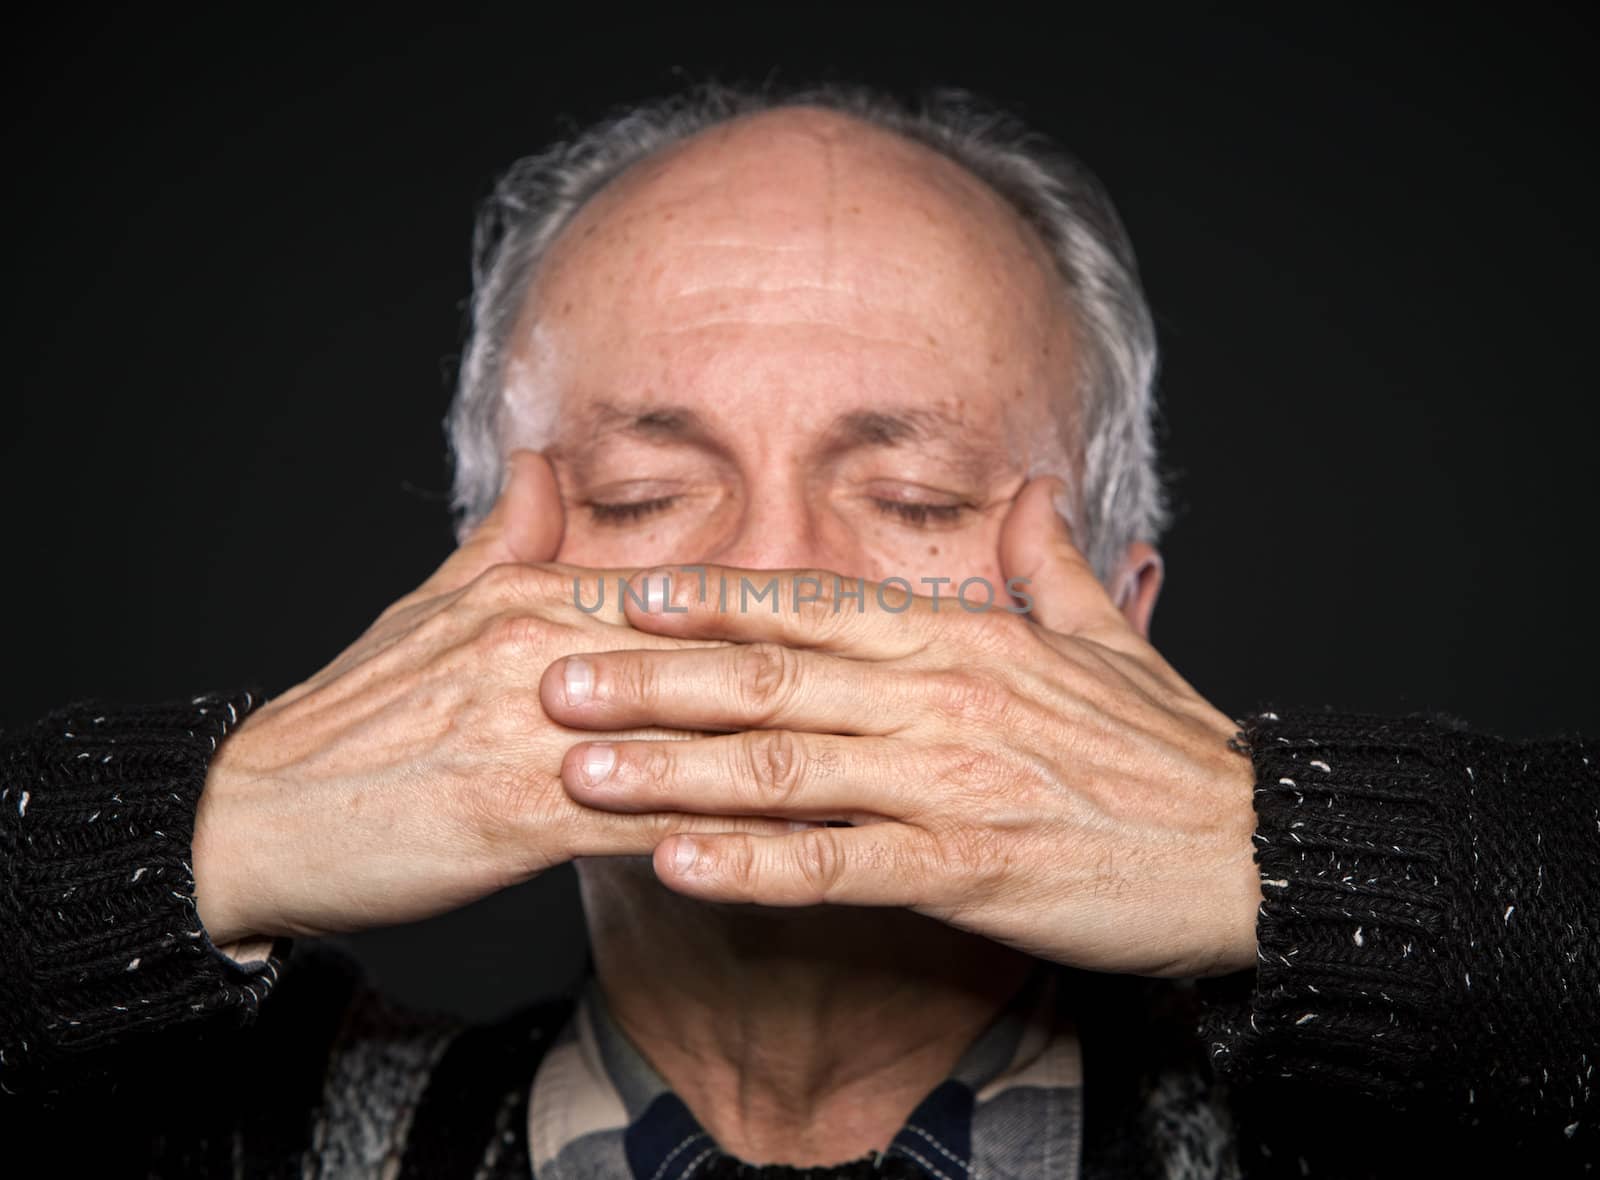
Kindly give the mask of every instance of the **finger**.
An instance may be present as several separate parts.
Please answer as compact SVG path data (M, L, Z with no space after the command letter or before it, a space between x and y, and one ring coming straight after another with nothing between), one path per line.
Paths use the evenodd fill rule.
M492 565L481 572L463 589L468 593L479 592L488 604L509 611L526 610L579 627L591 622L609 624L638 638L640 634L631 627L622 609L624 595L621 588L640 572L635 568L606 569L548 562L535 564L508 563Z
M794 820L872 822L888 817L904 818L919 810L919 790L896 757L904 751L881 739L850 738L773 729L680 741L617 741L581 743L566 752L561 771L562 782L573 799L592 808L632 813L658 811L780 817Z
M561 580L560 593L565 618L578 623L585 618L626 629L637 641L642 635L632 627L623 608L642 572L636 567L610 569L554 564L543 568L554 571ZM677 646L668 636L668 642L659 646Z
M554 470L543 455L529 450L515 450L507 457L505 482L500 495L491 511L418 591L431 596L459 589L493 566L509 563L535 563L552 561L560 547L564 526L564 516Z
M771 838L795 831L795 822L768 817L697 815L661 812L637 814L611 813L572 804L579 813L573 819L571 840L566 852L568 859L580 857L635 856L650 855L665 840L679 834L715 835L742 834L758 838Z
M657 725L690 730L724 730L779 727L820 732L885 735L915 723L921 712L917 704L925 676L884 665L784 647L771 642L659 651L638 649L591 652L554 661L541 677L540 700L547 714L558 722L582 729L618 729L636 725Z
M1008 585L1019 584L1031 600L1029 617L1047 629L1067 634L1127 628L1127 623L1075 543L1055 502L1065 486L1052 476L1032 480L1017 497L1003 523L1000 540L1000 561Z
M889 659L919 651L931 641L931 615L939 612L930 599L918 597L907 579L891 579L877 583L824 570L755 570L732 567L688 565L660 568L637 575L630 584L624 606L629 623L653 633L748 642L768 641L791 647L848 653L859 658ZM959 612L955 602L943 602L943 613Z
M663 841L654 853L653 864L658 878L672 890L707 901L754 903L772 906L803 906L829 904L910 907L924 903L935 888L934 869L920 843L922 834L904 824L884 823L852 828L821 827L768 837L745 834L680 834Z

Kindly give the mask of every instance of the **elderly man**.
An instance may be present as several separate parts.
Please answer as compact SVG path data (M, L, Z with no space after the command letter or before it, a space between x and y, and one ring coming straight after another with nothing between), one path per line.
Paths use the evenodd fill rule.
M917 1176L1229 1175L1272 1167L1271 1128L1215 1077L1278 1073L1446 1105L1458 1099L1580 1125L1593 1109L1582 1041L1508 1046L1513 1067L1563 1070L1533 1091L1485 1060L1479 1032L1437 1035L1483 907L1505 908L1498 954L1533 954L1520 929L1549 922L1530 874L1577 874L1593 838L1549 826L1537 867L1499 846L1494 897L1467 886L1472 914L1446 921L1461 832L1427 771L1471 765L1429 722L1261 715L1241 727L1200 697L1148 644L1163 513L1150 430L1153 335L1128 246L1109 204L1082 169L964 99L910 112L865 91L826 90L778 100L707 91L635 112L511 170L481 235L473 334L452 419L462 546L322 672L266 704L240 693L164 710L75 709L16 745L6 789L18 953L9 968L8 1086L49 1090L55 1077L108 1073L174 1170L309 1168L319 1174L692 1178L722 1175ZM474 1031L396 1012L323 957L283 967L288 939L404 922L453 908L568 860L578 862L595 972L581 996ZM1473 739L1485 780L1520 761L1524 782L1595 779L1578 744L1531 752ZM230 1065L252 1080L158 1114L130 1098L163 1068L191 1085ZM1291 1150L1349 1162L1353 1107L1331 1100ZM1256 968L1252 983L1197 1014L1193 988L1116 979L1220 977ZM1486 1011L1527 1032L1529 996L1489 994ZM226 1039L217 1027L260 1009L255 1027ZM1367 1141L1353 1155L1380 1173L1387 1155Z

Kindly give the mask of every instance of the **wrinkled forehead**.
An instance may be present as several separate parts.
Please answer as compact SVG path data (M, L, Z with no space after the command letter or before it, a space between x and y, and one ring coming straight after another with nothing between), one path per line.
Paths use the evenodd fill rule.
M843 115L796 108L756 115L719 125L635 166L590 201L551 247L530 294L530 307L543 316L559 313L574 294L587 297L570 310L603 309L614 323L619 313L654 310L663 301L717 288L726 299L740 293L755 301L772 287L791 293L806 284L838 303L933 324L959 319L976 334L1015 335L1015 330L1057 327L1066 302L1046 249L1007 201L976 176L936 151Z
M566 398L577 387L621 381L637 388L667 348L735 349L732 363L827 355L856 350L875 376L904 369L907 387L969 392L980 417L990 396L1011 415L1042 407L1065 382L1073 332L1065 293L1044 244L1001 195L957 163L932 149L837 113L795 108L728 121L636 165L589 201L546 252L512 342L512 368L546 397Z

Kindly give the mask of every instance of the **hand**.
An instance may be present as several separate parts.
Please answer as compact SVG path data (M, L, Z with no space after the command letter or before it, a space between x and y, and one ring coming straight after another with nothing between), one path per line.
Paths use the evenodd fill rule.
M531 563L552 558L561 540L562 518L554 477L542 456L520 451L512 456L510 482L491 515L423 585L385 610L367 632L325 669L253 712L220 746L210 766L196 817L193 858L199 916L216 946L279 935L317 935L406 922L455 908L579 855L645 854L670 832L681 830L770 830L771 825L654 815L609 815L574 805L558 784L561 755L579 735L550 722L538 704L537 679L552 660L571 651L629 647L680 648L705 644L633 633L614 601L602 612L587 614L574 603L574 576L585 577L584 604L595 602L594 571Z
M695 566L673 577L669 611L625 607L632 625L666 637L734 640L736 646L684 651L613 650L559 660L545 673L540 695L550 716L568 727L611 730L643 724L735 732L672 743L630 739L580 743L566 755L561 778L575 800L619 813L687 812L849 822L780 834L673 835L655 849L654 870L671 889L705 899L784 906L830 903L907 907L1050 960L1088 969L1162 976L1214 975L1254 965L1260 886L1255 862L1252 764L1230 745L1237 727L1185 682L1122 616L1071 542L1042 479L1026 488L1005 523L1001 556L1006 578L1028 577L1032 617L996 610L981 614L885 588L886 611L868 582L864 610L832 593L836 575L817 571L781 574L782 609L719 610L718 578L767 580L773 572L706 568L706 601ZM565 675L581 661L593 687L582 701L564 691ZM797 603L797 588L821 598Z

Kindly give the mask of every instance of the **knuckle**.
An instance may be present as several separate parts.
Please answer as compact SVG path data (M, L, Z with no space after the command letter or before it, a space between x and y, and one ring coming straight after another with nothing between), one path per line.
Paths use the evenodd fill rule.
M927 689L931 695L933 707L947 719L967 722L978 720L991 723L997 720L1006 712L1009 696L1006 687L988 675L963 669L936 673L926 678Z
M760 878L755 850L749 838L745 836L721 841L722 847L715 852L712 867L713 871L725 878L740 896L749 897L755 895Z
M541 601L551 597L559 591L559 579L555 572L542 567L518 563L502 563L487 567L465 587L464 596L469 602L490 608Z
M895 874L904 879L913 879L918 873L920 866L914 849L896 846L884 841L872 840L858 843L854 856L861 868L876 875Z
M733 664L734 686L738 702L747 709L753 720L767 719L776 714L792 697L798 681L798 657L793 651L778 644L764 642L747 645L738 651Z
M642 785L654 794L667 795L672 787L673 758L663 741L645 741L637 744L627 755L634 768L634 774Z
M482 655L489 657L524 657L534 655L542 651L548 628L545 621L534 616L519 613L498 614L489 619L478 633L478 647Z
M747 767L750 781L759 802L782 805L797 794L803 775L800 744L792 733L780 730L767 732L755 731L746 735Z
M841 879L844 867L842 851L834 830L827 828L813 828L797 834L795 856L797 869L805 886L809 902L818 903L828 900L834 893Z
M604 660L606 685L603 685L607 699L629 702L641 707L650 705L666 696L657 663L648 656L635 653L614 655Z
M478 573L464 589L463 596L467 601L483 606L499 606L515 600L517 588L520 583L522 568L514 564L504 563L491 566Z

